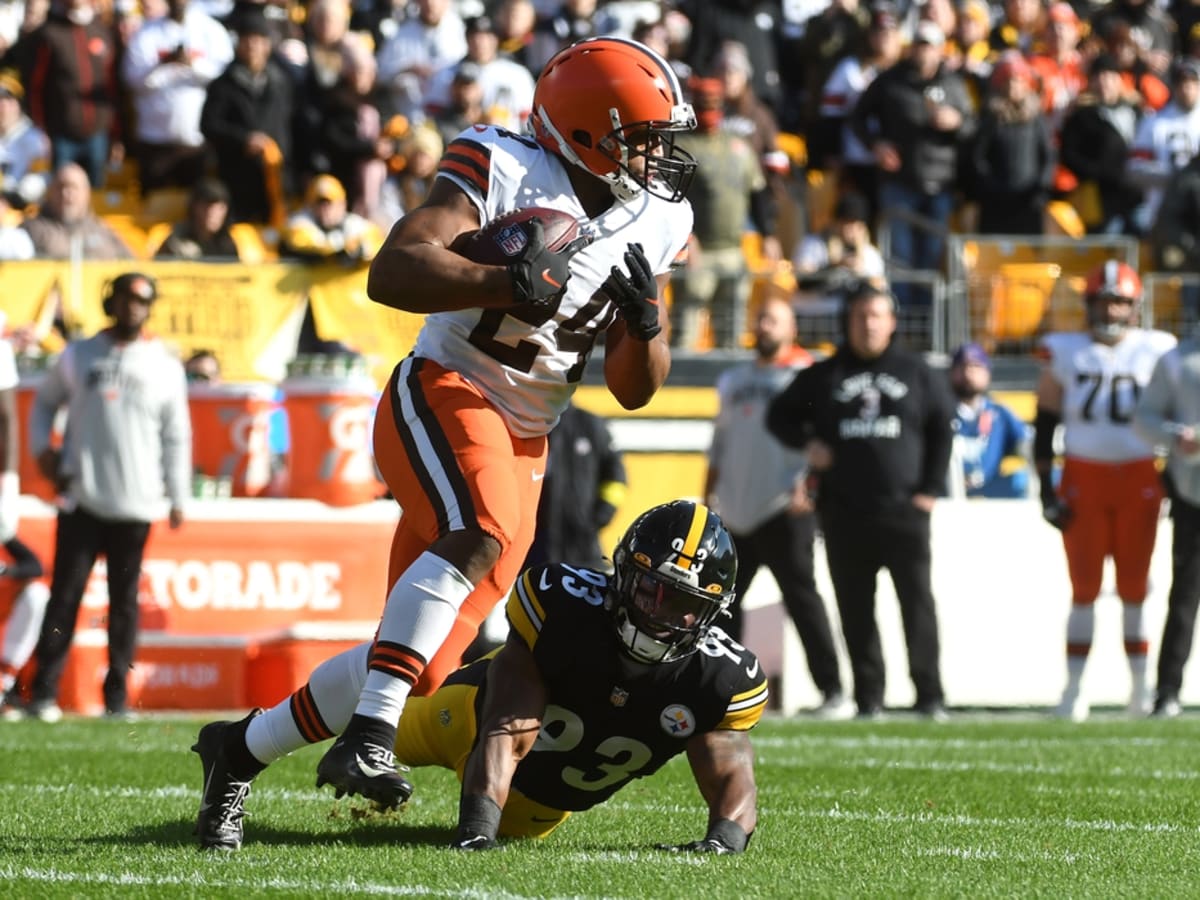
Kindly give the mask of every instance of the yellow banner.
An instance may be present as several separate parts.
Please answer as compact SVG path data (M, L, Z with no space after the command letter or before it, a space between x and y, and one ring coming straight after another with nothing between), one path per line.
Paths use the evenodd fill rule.
M212 349L220 362L225 381L280 380L287 360L293 357L303 311L306 274L296 267L283 264L245 265L229 263L174 262L90 262L82 268L78 295L68 291L70 318L81 334L90 335L109 324L100 304L110 279L126 271L142 271L156 279L159 297L153 308L148 330L174 345L184 360L197 349Z
M69 262L63 260L39 260L0 263L0 307L6 315L5 329L9 331L29 325L37 325L39 335L49 331L52 324L59 290L66 285L70 272Z
M396 363L411 351L424 320L423 316L391 309L370 300L366 294L367 267L351 270L329 266L310 270L312 278L309 296L317 332L323 339L340 341L367 357L375 382L382 387Z
M111 280L119 274L139 270L156 279L159 297L153 308L149 330L175 346L183 359L198 349L210 349L218 356L225 381L282 381L287 363L294 355L307 297L311 303L318 335L327 340L340 341L368 358L375 381L382 387L396 362L410 352L425 317L386 308L366 296L367 267L348 269L338 266L315 266L292 263L253 265L183 261L90 261L74 267L66 260L38 260L0 264L0 309L7 313L9 330L37 321L48 333L60 294L62 314L71 335L91 335L107 326L108 320L102 310L102 299Z

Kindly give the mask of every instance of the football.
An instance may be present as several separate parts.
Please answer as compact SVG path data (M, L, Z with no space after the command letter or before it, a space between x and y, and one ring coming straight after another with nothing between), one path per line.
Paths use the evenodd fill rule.
M523 252L528 238L521 224L535 218L541 221L547 246L554 251L561 250L577 237L579 232L579 223L571 214L556 209L539 207L529 207L506 213L492 220L479 230L465 234L455 241L451 249L470 260L487 265L506 265Z

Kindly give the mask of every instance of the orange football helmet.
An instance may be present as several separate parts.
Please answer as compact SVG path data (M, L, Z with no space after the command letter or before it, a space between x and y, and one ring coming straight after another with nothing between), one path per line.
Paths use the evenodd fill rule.
M617 199L625 202L644 190L675 203L684 198L696 168L695 158L674 144L674 134L695 129L696 119L691 105L684 100L679 80L669 64L658 54L636 41L614 37L582 39L559 52L547 63L536 83L529 125L538 143L608 183ZM631 168L630 161L639 157L645 158L645 166Z
M1108 260L1093 270L1087 278L1084 295L1089 325L1094 336L1102 340L1118 338L1138 321L1142 296L1142 284L1136 271L1130 265L1114 260ZM1118 314L1114 316L1112 300L1127 301L1116 306Z

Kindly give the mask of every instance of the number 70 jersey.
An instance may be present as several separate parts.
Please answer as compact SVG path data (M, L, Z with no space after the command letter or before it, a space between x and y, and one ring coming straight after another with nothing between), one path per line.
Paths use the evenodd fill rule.
M1042 349L1048 354L1051 372L1063 389L1064 450L1066 455L1101 462L1119 463L1152 457L1155 449L1140 437L1131 425L1134 411L1141 392L1149 380L1157 360L1177 343L1174 336L1158 330L1131 329L1114 345L1101 343L1084 333L1058 333L1044 336Z

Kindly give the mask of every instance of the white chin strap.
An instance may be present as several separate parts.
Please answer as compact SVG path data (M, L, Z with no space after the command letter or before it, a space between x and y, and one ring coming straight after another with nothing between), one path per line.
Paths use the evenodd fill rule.
M642 190L641 185L627 175L624 169L619 164L615 172L604 174L599 174L592 171L553 124L543 107L538 107L536 113L541 126L553 139L560 153L567 161L591 175L607 182L615 198L622 203L627 202L640 194ZM625 146L621 145L622 161L627 163ZM619 117L614 109L609 114L619 122Z

